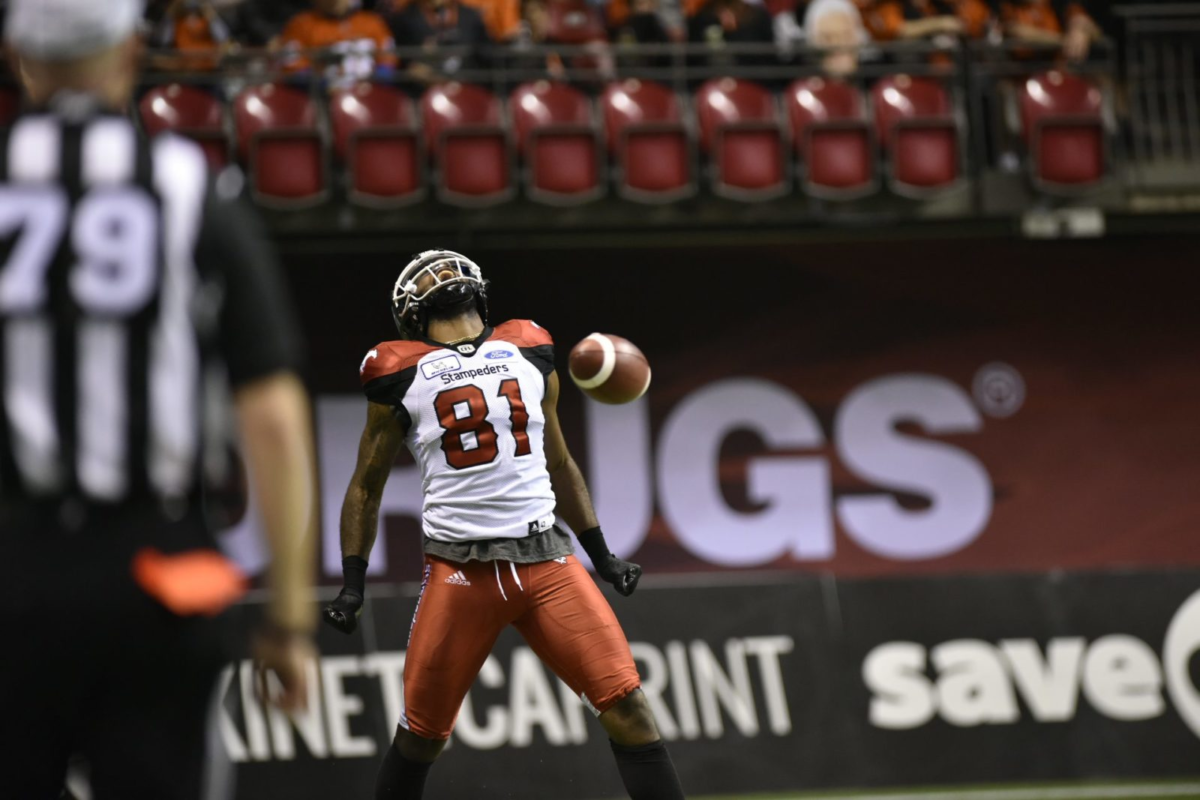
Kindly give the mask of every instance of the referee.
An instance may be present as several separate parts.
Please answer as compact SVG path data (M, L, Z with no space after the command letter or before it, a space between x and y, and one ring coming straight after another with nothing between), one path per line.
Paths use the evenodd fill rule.
M143 142L126 115L137 73L140 0L9 0L5 36L31 109L0 135L0 608L6 616L0 661L0 797L27 800L59 797L69 756L80 754L89 764L93 798L170 800L214 796L206 768L207 726L219 671L227 660L222 610L240 595L242 578L217 552L202 509L203 490L228 469L229 431L238 426L273 557L267 576L271 597L254 652L260 663L276 672L278 700L287 708L303 704L313 625L312 449L307 398L296 376L299 337L270 252L248 223L247 214L210 183L200 149L176 137Z

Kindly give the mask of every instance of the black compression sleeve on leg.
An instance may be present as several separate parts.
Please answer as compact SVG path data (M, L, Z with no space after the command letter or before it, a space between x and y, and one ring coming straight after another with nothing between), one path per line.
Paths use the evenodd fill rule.
M368 562L360 557L356 556L344 557L342 562L345 588L355 591L361 599L365 595L365 579Z
M390 745L378 772L375 791L375 800L422 800L426 779L433 762L418 762L407 759L401 754L396 746Z
M669 754L662 740L640 746L627 747L610 741L620 775L631 800L686 800Z

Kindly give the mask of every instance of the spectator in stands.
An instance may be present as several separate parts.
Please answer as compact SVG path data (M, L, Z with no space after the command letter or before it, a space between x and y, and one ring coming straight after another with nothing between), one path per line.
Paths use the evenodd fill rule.
M804 20L804 32L808 44L815 48L821 48L821 66L824 73L839 78L850 75L858 70L860 48L869 40L859 12L852 0L812 0L806 10Z
M899 0L856 0L865 27L873 40L878 41L889 41L900 38L900 32L907 20L905 4Z
M987 35L995 23L995 17L991 6L984 0L910 0L908 13L909 25L903 33L908 38L925 35L918 32L922 23L943 29L937 32L960 34L973 39L980 39Z
M612 0L607 9L612 41L622 44L665 44L672 41L666 26L660 15L657 0ZM654 63L664 62L665 57L650 59Z
M866 27L872 38L878 41L909 40L962 35L979 39L987 34L994 20L992 9L986 0L893 0L857 0Z
M294 17L309 7L309 0L245 0L236 10L234 26L239 39L248 46L259 47L265 46L276 40L288 22Z
M478 9L482 15L492 40L498 42L512 42L517 36L520 28L522 17L522 12L520 0L464 0L465 3Z
M600 77L601 82L615 78L615 69L610 48L601 25L597 29L597 38L572 45L584 47L585 54L564 57L553 49L546 53L542 48L563 43L554 35L554 25L550 5L556 0L526 0L522 19L513 49L515 56L510 62L511 67L520 70L544 70L547 76L556 80L566 79L568 67Z
M326 72L329 79L366 79L376 67L386 72L396 65L394 56L385 52L393 46L392 35L384 19L376 13L356 9L353 0L313 0L312 9L298 14L291 19L276 43L285 53L285 65L292 70L310 69L312 65L311 51L327 50L335 56Z
M561 57L555 51L545 54L530 52L535 48L543 47L549 44L550 18L546 0L525 0L522 17L518 29L518 33L513 42L514 46L513 51L518 55L511 63L512 67L519 70L545 70L547 76L555 80L565 79L566 68Z
M216 67L219 54L233 44L229 27L221 17L211 0L172 0L152 34L151 41L154 48L179 51L179 57L160 57L157 62L160 67L190 70L210 70Z
M770 16L760 5L752 5L743 0L709 0L688 20L688 37L690 42L707 44L713 50L719 50L728 44L770 44L774 42L774 27ZM775 59L771 54L738 55L732 61L746 65L769 63Z
M662 43L685 40L686 33L682 10L678 0L610 0L605 7L606 19L614 41L635 41L641 43Z
M1061 45L1063 54L1071 61L1080 61L1087 58L1092 42L1100 38L1102 32L1080 2L1057 2L1050 0L1017 0L1001 4L1001 14L1006 35L1011 38L1036 44L1052 44Z
M478 53L455 53L439 56L437 50L442 47L475 48L489 44L491 40L481 13L475 8L455 0L413 0L401 11L388 17L388 21L397 44L401 47L422 47L430 53L429 58L410 63L409 72L416 77L451 76L465 67L479 66L482 62Z
M522 22L522 8L520 0L461 0L462 3L478 10L482 16L491 40L497 42L508 42L516 39ZM386 17L392 17L404 12L414 0L376 0L374 10Z

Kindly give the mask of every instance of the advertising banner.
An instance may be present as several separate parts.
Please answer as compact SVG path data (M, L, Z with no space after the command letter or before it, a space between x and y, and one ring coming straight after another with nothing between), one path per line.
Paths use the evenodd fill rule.
M493 319L534 318L554 335L563 389L559 410L569 444L589 481L612 550L641 562L649 574L767 569L854 577L1200 565L1195 539L1200 523L1200 429L1194 399L1200 395L1200 317L1194 307L1198 279L1179 272L1161 244L1109 242L1063 248L972 241L878 245L813 245L802 253L735 250L608 253L476 253L489 280ZM386 300L403 259L374 255L346 264L331 292L329 259L294 257L290 267L309 335L315 385L326 580L339 582L338 517L367 411L357 374L365 352L395 334ZM644 349L655 372L648 396L625 407L587 401L565 376L570 346L596 329L627 336ZM407 452L396 465L383 498L380 537L370 562L373 580L419 578L421 480ZM252 516L231 539L253 566Z
M1195 774L1200 741L1200 572L1181 571L859 580L774 574L723 585L681 586L662 579L627 599L609 595L631 642L644 687L687 789L693 794L818 788ZM227 671L220 730L227 751L238 765L240 799L366 797L402 707L404 650L415 597L374 592L359 633L350 638L323 629L321 674L313 676L309 712L293 719L263 709L253 697L248 660L240 660ZM579 701L543 667L515 633L508 631L487 660L461 712L451 746L430 776L430 794L445 798L613 798L622 792L603 731Z

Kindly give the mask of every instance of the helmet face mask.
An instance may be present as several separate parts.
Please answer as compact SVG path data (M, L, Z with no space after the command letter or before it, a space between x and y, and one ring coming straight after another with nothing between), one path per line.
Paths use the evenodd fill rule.
M487 324L486 282L478 265L461 254L446 250L431 250L420 253L410 261L402 271L395 284L392 299L393 316L400 335L405 339L419 339L426 334L430 313L460 305L474 299L482 320Z

